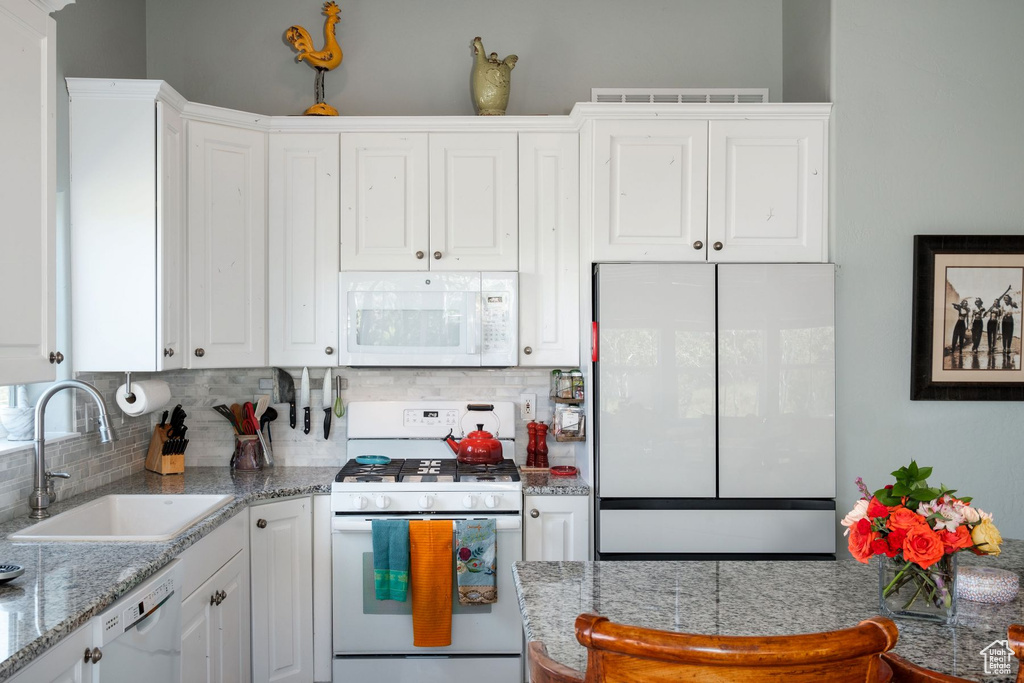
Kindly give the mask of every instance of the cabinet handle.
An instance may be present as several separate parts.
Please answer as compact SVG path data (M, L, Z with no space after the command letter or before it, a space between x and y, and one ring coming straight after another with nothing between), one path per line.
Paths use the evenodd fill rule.
M259 518L256 524L258 528L262 529L266 528L267 524L267 520L261 518L260 520Z
M49 355L49 360L50 364L60 364L64 359L63 353L59 352L51 352Z
M697 240L692 245L695 250L701 250L704 246L702 241L698 240Z
M194 352L195 356L198 357L203 357L205 354L205 350L202 348L196 348Z
M216 592L210 596L210 606L214 606L218 604L218 592Z
M538 518L540 514L538 509L531 509L530 514L531 518Z
M100 648L96 647L91 649L86 647L84 654L84 663L98 663L102 658L102 653Z
M442 255L443 254L439 251L435 251L433 254L434 259L437 260L441 259Z
M717 251L718 251L722 250L723 246L723 242L715 242L713 245L713 249Z
M334 351L333 347L329 346L325 348L325 351L326 355L331 355L335 352Z
M172 357L174 354L174 350L171 348L165 348L163 353L165 357Z
M525 355L529 355L532 354L532 347L528 346L526 346L523 351Z
M423 259L425 255L423 251L417 251L416 254L415 253L417 259Z

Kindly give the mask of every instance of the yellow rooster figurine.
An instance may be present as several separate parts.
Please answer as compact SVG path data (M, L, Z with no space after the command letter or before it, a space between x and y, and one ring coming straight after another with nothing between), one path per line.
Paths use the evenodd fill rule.
M324 72L335 68L342 62L343 54L335 34L335 26L339 20L340 9L334 1L330 0L323 4L323 12L327 17L324 26L325 43L323 50L314 50L311 36L303 27L295 25L288 28L285 34L286 39L298 53L295 61L305 61L316 70L315 85L315 93L316 103L305 111L305 115L337 116L339 111L324 102Z

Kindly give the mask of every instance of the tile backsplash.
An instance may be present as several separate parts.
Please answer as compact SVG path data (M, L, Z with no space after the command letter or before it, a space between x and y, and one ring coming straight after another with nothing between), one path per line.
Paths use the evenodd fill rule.
M68 472L72 478L55 482L59 501L142 470L153 426L159 422L161 411L138 417L127 417L116 407L115 390L125 381L122 373L83 373L77 377L95 385L105 399L119 437L113 444L99 444L94 423L95 407L75 391L75 424L81 435L47 444L47 470ZM518 402L522 392L538 395L537 420L551 421L552 407L547 399L549 371L544 369L443 369L331 368L349 384L342 394L343 401L435 399ZM151 374L133 373L135 379L157 378L169 382L172 397L167 410L180 403L187 415L189 445L186 454L186 477L189 466L228 466L233 449L233 430L226 420L212 409L213 405L251 402L256 395L272 393L259 388L260 380L272 378L269 367L252 369L192 370ZM288 427L288 405L276 405L279 416L271 425L275 463L290 466L339 466L347 459L345 446L346 418L333 418L329 441L322 434L321 386L325 368L310 368L312 414L310 435L303 434L300 422L294 430ZM0 522L28 514L27 500L32 489L34 454L31 441L24 448L0 454ZM551 464L571 464L576 460L573 444L549 442ZM524 422L517 420L516 461L525 462L526 431ZM294 378L297 392L302 368L285 368Z

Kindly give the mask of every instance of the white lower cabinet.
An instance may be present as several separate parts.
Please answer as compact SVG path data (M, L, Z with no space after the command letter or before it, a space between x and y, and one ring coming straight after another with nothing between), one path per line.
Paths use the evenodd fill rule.
M523 538L524 546L523 561L585 561L589 559L589 496L537 495L526 495L524 499L524 529Z
M276 501L253 506L250 511L250 530L252 585L252 647L253 681L261 683L309 683L313 681L313 638L312 499L307 496Z
M94 632L91 620L48 650L24 669L8 679L9 683L85 683L93 681L92 663L86 663L83 653L88 648L92 648L94 641Z
M240 551L182 603L182 681L190 683L227 683L249 681L249 567L247 554Z

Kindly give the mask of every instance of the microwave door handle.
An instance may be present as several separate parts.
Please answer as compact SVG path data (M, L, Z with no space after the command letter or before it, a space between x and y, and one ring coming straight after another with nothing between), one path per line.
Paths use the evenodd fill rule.
M481 317L482 294L479 292L474 292L468 315L467 328L467 355L476 355L480 353Z

